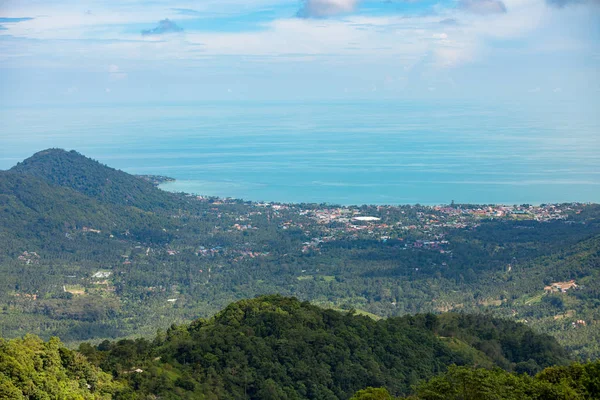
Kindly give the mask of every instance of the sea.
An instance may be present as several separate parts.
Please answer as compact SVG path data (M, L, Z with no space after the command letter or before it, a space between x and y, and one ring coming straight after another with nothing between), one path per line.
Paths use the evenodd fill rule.
M112 167L134 174L166 175L177 180L160 186L165 190L256 201L295 203L364 204L426 204L471 203L532 204L570 202L600 202L600 113L592 107L568 102L520 102L418 101L387 100L381 101L241 102L205 102L191 103L10 107L0 108L0 169L7 169L36 152L48 148L72 149Z

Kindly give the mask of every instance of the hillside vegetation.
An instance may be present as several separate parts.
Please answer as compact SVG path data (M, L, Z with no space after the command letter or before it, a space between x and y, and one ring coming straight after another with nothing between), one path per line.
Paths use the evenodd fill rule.
M491 370L479 368L451 366L448 371L427 381L422 382L414 388L414 394L407 397L395 397L385 388L375 388L371 387L358 391L350 400L450 400L481 399L512 400L562 400L566 399L575 400L596 399L600 398L600 361L592 363L582 364L575 363L566 367L549 367L533 377L528 375L518 375L498 369Z
M520 322L554 337L581 361L600 358L600 247L600 206L592 204L522 205L508 206L458 205L431 207L417 205L340 207L335 205L258 203L163 192L145 179L109 168L76 152L52 149L35 154L9 171L0 172L0 335L11 339L31 332L47 339L54 335L71 345L90 340L114 339L141 334L150 339L157 329L203 317L208 318L235 300L271 293L293 296L327 307L383 318L419 313L487 313ZM494 343L485 348L469 337L456 337L446 345L459 349L467 343L479 350L472 357L499 351ZM564 290L551 285L567 285ZM489 361L481 357L481 366Z
M437 316L430 314L391 318L377 321L353 313L324 309L296 299L273 295L232 303L212 318L196 320L189 324L174 326L160 333L151 341L145 339L106 341L95 346L83 343L77 352L65 349L55 337L46 343L33 336L0 342L0 397L8 399L221 399L283 400L288 399L393 399L399 396L410 396L415 399L579 399L598 398L600 364L570 364L566 354L552 337L536 334L522 324L487 317L452 314ZM531 375L515 372L523 369Z
M75 151L67 151L60 149L49 149L37 153L32 157L14 166L10 171L39 178L51 184L70 188L85 195L110 204L133 206L147 211L159 209L174 205L173 197L164 192L155 189L151 183L110 167L94 162Z
M100 366L135 388L136 395L153 394L168 398L347 399L360 389L370 386L382 386L394 394L408 394L415 383L444 371L450 364L473 365L479 360L486 360L490 366L499 366L511 371L525 369L534 373L551 365L569 363L566 354L552 337L536 334L523 325L482 316L474 320L462 315L444 315L444 322L432 314L375 321L367 317L320 308L295 299L278 296L266 296L231 304L209 320L197 320L188 325L173 326L150 342L143 339L101 343L96 347L82 345L79 350ZM449 336L450 326L457 327L454 339L469 338L477 347L464 342L462 347L447 345L450 336L441 339L436 333L440 328ZM144 373L130 374L140 368Z
M29 335L21 339L15 339L8 341L0 339L0 398L6 400L45 399L82 399L107 400L112 398L118 392L123 390L123 386L114 382L109 374L103 372L91 364L79 353L66 349L57 338L52 338L47 343L35 336Z

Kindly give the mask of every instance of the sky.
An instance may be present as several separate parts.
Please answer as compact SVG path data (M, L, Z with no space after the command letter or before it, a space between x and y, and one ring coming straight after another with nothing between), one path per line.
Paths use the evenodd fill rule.
M482 102L499 99L566 100L600 108L600 0L210 0L183 1L175 0L62 0L0 0L0 106L59 104L272 100L469 99Z

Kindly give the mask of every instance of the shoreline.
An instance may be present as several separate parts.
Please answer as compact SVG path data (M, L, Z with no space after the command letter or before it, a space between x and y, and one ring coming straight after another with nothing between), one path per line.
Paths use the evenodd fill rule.
M189 192L178 190L170 190L164 186L183 181L174 178L155 175L145 175L145 176L165 178L167 179L155 185L158 189L168 192L183 194L187 196L195 196L210 199L226 201L249 203L256 205L301 205L327 207L360 208L361 207L411 207L436 208L455 207L461 209L474 209L484 207L526 208L524 206L539 208L545 206L592 205L598 205L600 202L586 201L539 202L507 202L485 203L466 203L460 202L450 203L430 202L400 203L379 203L375 202L367 203L315 202L307 201L287 201L265 200L254 200L243 198L219 195L210 195L205 193Z

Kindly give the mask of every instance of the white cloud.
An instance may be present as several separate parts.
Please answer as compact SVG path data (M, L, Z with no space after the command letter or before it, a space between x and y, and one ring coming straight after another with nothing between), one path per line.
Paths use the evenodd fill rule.
M298 12L298 16L307 18L314 17L319 18L328 17L341 14L349 13L355 10L358 4L358 0L303 0L301 8Z
M478 14L484 15L491 14L497 14L506 13L507 9L504 3L500 0L459 0L459 7L473 13Z
M408 72L414 68L454 68L483 59L485 55L494 51L492 40L519 39L524 43L551 25L559 26L562 19L576 11L558 10L547 7L544 0L504 0L509 13L474 13L472 9L491 10L495 0L462 0L472 8L438 9L436 15L404 16L398 15L376 16L347 15L342 19L282 18L263 23L259 29L236 32L186 30L180 35L141 38L139 24L144 23L151 27L164 18L184 18L189 16L177 15L174 7L186 7L214 13L221 3L206 0L202 4L154 2L147 7L128 7L124 5L100 8L100 3L51 7L37 2L35 19L11 25L8 32L12 37L33 39L25 45L0 43L0 60L16 63L29 57L37 57L39 65L51 63L73 65L75 57L78 65L98 70L98 65L107 65L109 60L125 67L125 71L114 63L107 67L110 80L125 79L132 68L152 68L152 62L186 65L194 65L220 57L245 57L244 63L262 63L311 62L327 59L329 63L342 64L351 60L358 65L380 65ZM310 16L327 16L355 11L359 0L307 0L302 6ZM238 13L245 3L248 10L272 4L277 0L257 0L246 2L239 0L223 0L223 6L232 13L236 6ZM566 48L582 42L566 37L562 42ZM21 16L33 14L19 12L16 2L12 13ZM458 23L439 25L442 20L452 20ZM135 24L136 29L123 29L129 24ZM92 15L86 14L87 9L93 10Z
M197 54L210 55L306 56L312 55L325 56L346 56L369 57L365 60L374 61L378 58L389 60L394 58L398 60L421 58L438 48L472 48L479 35L478 28L466 27L456 28L450 27L448 32L439 32L439 16L427 16L411 18L397 17L372 17L354 16L338 20L330 20L280 19L264 25L265 30L253 32L229 33L213 33L187 32L186 37L187 43L202 44L202 52ZM165 47L170 46L164 42Z
M454 45L450 44L445 46L440 46L434 49L433 52L435 59L436 66L446 68L457 67L475 60L476 58L476 45L470 44Z

